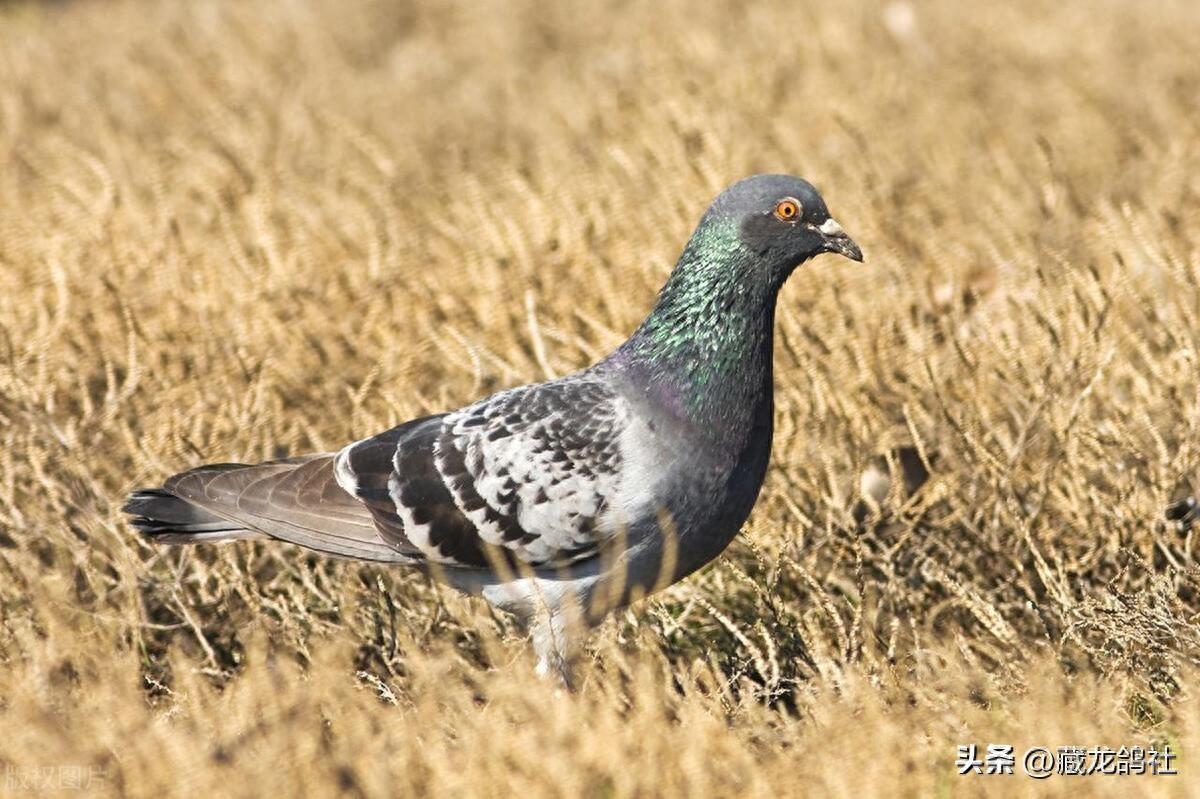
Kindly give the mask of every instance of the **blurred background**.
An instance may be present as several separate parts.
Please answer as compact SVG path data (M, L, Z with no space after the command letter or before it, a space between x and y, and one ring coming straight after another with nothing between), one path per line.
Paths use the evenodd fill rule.
M1200 653L1200 580L1195 533L1163 524L1161 510L1200 477L1200 289L1200 7L1191 1L723 3L72 1L0 3L0 727L0 778L10 790L107 793L127 795L428 793L623 796L654 794L1010 794L1014 787L1064 791L1063 780L957 776L955 745L1173 745L1181 777L1086 778L1089 793L1179 795L1200 740L1194 696ZM718 564L606 624L593 638L579 694L565 697L534 680L520 629L414 574L326 560L278 545L164 551L141 544L117 512L126 491L192 465L327 450L421 414L458 406L487 392L580 369L617 345L639 323L710 198L735 179L768 170L807 177L868 256L863 265L819 259L796 273L779 300L776 439L769 481L744 534Z

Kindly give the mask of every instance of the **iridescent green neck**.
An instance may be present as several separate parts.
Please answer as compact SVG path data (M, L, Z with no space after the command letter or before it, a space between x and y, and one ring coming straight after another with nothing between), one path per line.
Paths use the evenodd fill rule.
M710 217L701 224L686 247L650 315L613 357L644 374L652 390L664 393L663 401L698 423L741 415L757 407L765 391L769 403L774 305L779 286L763 274L754 254L740 242L736 221Z

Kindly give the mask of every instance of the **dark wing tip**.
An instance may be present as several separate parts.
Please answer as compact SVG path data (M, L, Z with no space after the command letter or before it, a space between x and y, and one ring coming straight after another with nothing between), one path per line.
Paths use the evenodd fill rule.
M122 512L134 516L145 516L148 511L152 511L155 506L163 502L169 502L178 500L172 493L160 488L146 488L132 491L122 508Z
M122 512L131 516L128 523L147 539L160 543L198 543L204 540L216 540L246 533L240 526L212 514L161 488L137 489L130 494L122 508Z

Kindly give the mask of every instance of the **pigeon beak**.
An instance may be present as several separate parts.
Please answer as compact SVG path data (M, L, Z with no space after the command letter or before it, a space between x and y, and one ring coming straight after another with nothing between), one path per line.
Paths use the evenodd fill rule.
M862 262L864 257L862 251L856 243L851 239L834 219L830 217L816 229L824 236L825 244L825 251L839 254L856 262Z

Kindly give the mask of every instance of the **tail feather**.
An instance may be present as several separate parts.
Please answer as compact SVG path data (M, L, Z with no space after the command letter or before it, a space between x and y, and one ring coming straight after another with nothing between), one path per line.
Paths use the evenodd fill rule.
M141 489L132 493L122 510L132 516L131 523L150 542L165 544L190 544L245 539L276 539L336 557L392 563L414 563L420 556L399 548L382 538L369 509L337 484L331 454L299 457L256 465L236 464L209 464L168 478L162 488Z
M263 535L211 513L162 489L153 488L134 491L121 510L132 516L130 523L147 539L160 544L191 544L265 537Z

